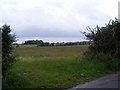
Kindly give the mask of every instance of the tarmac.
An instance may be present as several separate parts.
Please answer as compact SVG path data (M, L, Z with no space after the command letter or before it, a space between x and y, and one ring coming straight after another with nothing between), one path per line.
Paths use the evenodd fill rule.
M117 90L117 89L120 90L120 86L119 88L120 84L120 74L118 73L114 73L116 74L112 74L106 75L97 79L90 81L91 82L86 82L86 83L75 86L69 89L66 90L77 90L81 89L79 90L84 89L84 90L87 89L92 89L90 90L95 89L93 90L97 89L95 90L102 88L106 89L104 88L108 89L106 88L110 89L111 88Z

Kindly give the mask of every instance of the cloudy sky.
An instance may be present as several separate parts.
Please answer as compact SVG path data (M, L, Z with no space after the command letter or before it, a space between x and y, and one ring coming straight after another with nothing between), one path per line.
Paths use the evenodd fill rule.
M79 41L84 39L84 36L79 32L82 31L86 31L86 27L89 26L94 28L96 25L103 26L108 23L110 19L114 20L116 16L117 18L118 16L118 1L120 0L0 0L0 26L1 26L6 23L7 24L9 24L13 30L13 32L17 35L18 41L19 42L23 42L24 40L31 39L41 39L45 41L51 41L49 42L55 41L53 42L62 41Z

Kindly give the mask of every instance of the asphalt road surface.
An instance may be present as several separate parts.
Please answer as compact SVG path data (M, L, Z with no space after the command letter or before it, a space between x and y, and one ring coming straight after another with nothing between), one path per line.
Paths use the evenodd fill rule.
M117 88L115 89L119 88L119 90L120 90L119 85L120 87L119 83L120 85L120 74L116 73L117 74L113 74L107 75L105 76L92 81L84 83L85 84L81 84L67 90L76 90L88 88Z

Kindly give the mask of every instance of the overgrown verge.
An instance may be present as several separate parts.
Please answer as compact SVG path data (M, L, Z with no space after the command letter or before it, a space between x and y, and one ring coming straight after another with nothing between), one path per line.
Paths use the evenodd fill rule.
M25 78L24 77L19 75L15 72L11 71L7 72L7 74L5 78L3 78L3 89L8 88L25 88L26 86L31 85L29 81ZM27 87L27 88L28 88L29 87Z
M81 65L87 64L90 65L88 64L93 64L100 65L101 64L100 68L103 69L101 68L108 70L108 72L114 71L112 72L119 71L120 69L120 59L118 58L116 58L110 54L100 53L96 53L89 51L87 52L86 52L84 56L82 56L81 60L80 58ZM104 70L103 71L104 73Z
M99 63L105 63L106 65L106 69L108 66L108 70L114 70L118 71L120 69L119 64L120 66L120 22L118 22L117 18L116 20L112 20L112 23L111 21L104 27L99 27L97 26L96 28L92 28L88 27L87 29L89 32L90 33L83 32L81 33L85 34L86 38L87 39L91 41L93 43L89 46L89 50L85 55L84 57L85 61L83 62L90 62L98 64Z

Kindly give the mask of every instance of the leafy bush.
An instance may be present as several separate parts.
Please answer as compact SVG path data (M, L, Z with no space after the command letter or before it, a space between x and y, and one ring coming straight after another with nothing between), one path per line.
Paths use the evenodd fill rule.
M84 32L83 35L84 33L87 38L88 39L94 42L90 45L90 50L93 52L98 53L96 52L100 53L101 52L106 54L107 53L108 53L116 57L120 57L120 24L117 20L116 18L116 20L111 22L107 25L105 27L101 27L101 28L97 26L95 29L93 29L89 27L87 28L90 33L88 33Z

